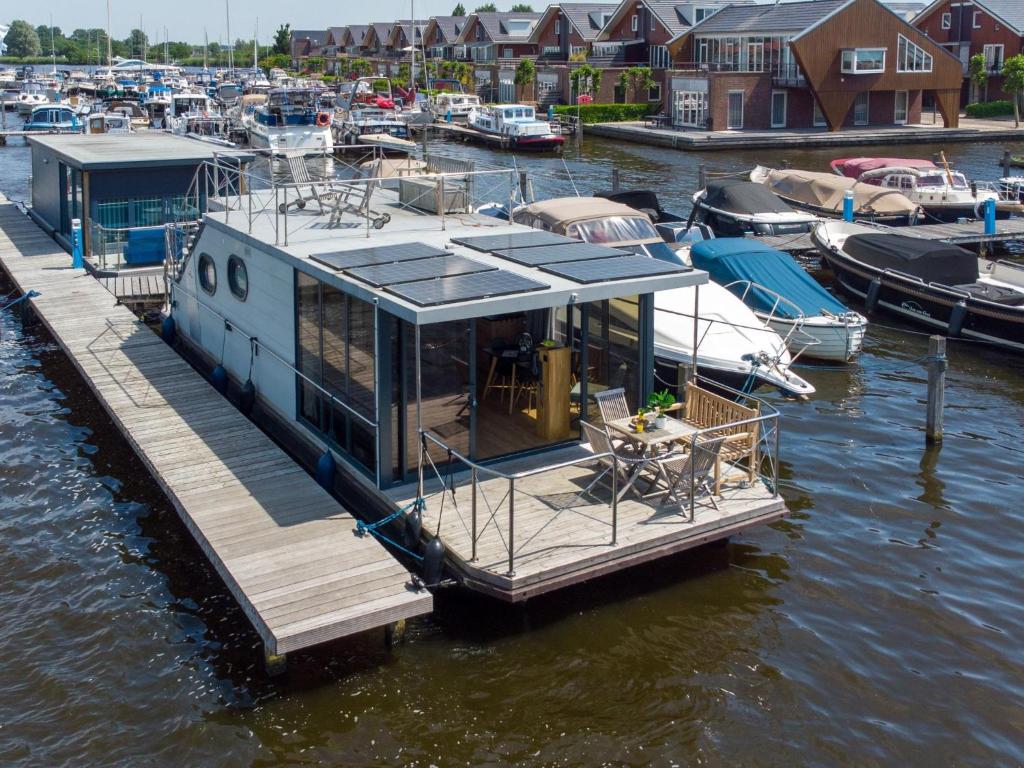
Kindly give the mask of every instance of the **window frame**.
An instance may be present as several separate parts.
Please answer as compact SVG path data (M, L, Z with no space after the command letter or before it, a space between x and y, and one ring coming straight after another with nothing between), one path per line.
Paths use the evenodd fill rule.
M238 301L242 302L246 301L249 290L248 272L246 262L235 254L231 254L228 259L227 270L229 289L231 293ZM237 275L239 268L244 276L244 290L239 292L238 288Z
M775 129L786 128L788 120L788 94L786 90L778 89L774 89L771 93L769 102L770 108L770 127ZM783 100L782 115L782 122L778 124L775 120L775 98L781 94Z
M857 127L861 127L870 125L870 91L862 91L856 95L852 105L853 115L853 125ZM858 109L858 103L863 98L864 107L863 111L864 115L863 121L858 121L857 115Z
M631 31L635 33L639 31L639 18L638 14L633 14L631 18Z
M846 48L841 50L841 71L844 74L861 75L875 75L884 73L886 68L887 61L887 48L883 47L874 47L870 48ZM865 69L861 69L861 54L873 54L881 52L881 66L877 68Z
M934 66L934 57L920 46L901 33L897 35L897 43L896 72L900 74L927 74L933 72ZM920 67L917 65L920 56Z
M212 256L205 252L201 252L197 264L197 281L201 289L210 296L216 295L218 279L216 263ZM207 285L208 280L203 279L206 277L205 264L209 264L212 269L213 278L212 285Z
M972 16L972 29L981 29L983 26L979 23L982 12L980 11L973 11Z
M942 30L951 30L952 22L951 16L952 16L951 12L946 12L941 15L940 25Z

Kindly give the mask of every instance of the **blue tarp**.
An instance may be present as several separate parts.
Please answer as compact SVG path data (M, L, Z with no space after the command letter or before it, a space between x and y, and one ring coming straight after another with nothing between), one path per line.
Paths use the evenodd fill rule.
M738 238L717 238L698 243L690 250L693 267L706 270L715 282L724 285L737 281L748 281L773 291L797 306L805 316L815 316L826 312L834 314L846 313L848 309L824 289L787 254L750 239ZM754 286L747 295L746 302L754 310L771 313L776 304L776 297ZM780 302L774 313L777 317L794 318L799 315L792 305ZM747 286L738 284L728 289L738 296L742 295Z

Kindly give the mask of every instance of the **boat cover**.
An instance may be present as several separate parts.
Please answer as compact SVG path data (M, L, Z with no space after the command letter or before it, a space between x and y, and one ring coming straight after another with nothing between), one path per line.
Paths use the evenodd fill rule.
M814 280L790 255L753 240L742 238L716 238L695 244L690 252L693 266L707 271L715 282L724 285L737 281L749 281L755 284L746 295L746 303L756 311L771 313L780 318L794 319L802 315L808 317L827 313L837 315L845 314L849 310ZM728 289L740 297L746 289L747 285L736 285ZM777 297L768 291L773 291L796 306L780 302L776 308Z
M830 165L836 173L855 179L867 172L881 169L894 167L920 169L933 169L937 167L932 161L919 159L882 157L877 158L865 157L833 160Z
M797 170L770 170L765 183L776 195L810 206L842 214L845 191L852 188L854 195L854 209L856 214L883 216L912 216L918 207L898 190L884 188L877 185L858 182L853 179L826 173Z
M720 210L742 214L775 213L794 213L793 209L763 185L734 178L726 178L708 182L702 202L707 206Z
M977 281L979 276L977 255L955 245L940 243L916 237L883 233L854 234L846 239L843 249L851 258L881 270L891 269L920 278L925 281L950 286L971 284Z

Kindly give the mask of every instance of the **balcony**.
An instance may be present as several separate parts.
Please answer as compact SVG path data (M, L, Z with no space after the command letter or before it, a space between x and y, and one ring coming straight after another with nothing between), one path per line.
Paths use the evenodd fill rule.
M773 72L772 83L774 87L807 87L807 82L803 72L798 65L794 64L781 66Z

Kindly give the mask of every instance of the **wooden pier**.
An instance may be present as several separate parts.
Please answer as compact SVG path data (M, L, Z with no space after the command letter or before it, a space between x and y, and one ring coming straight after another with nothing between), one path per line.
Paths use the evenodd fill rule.
M467 142L475 142L502 149L507 149L509 145L508 138L478 131L465 125L445 122L437 122L430 125L430 129L434 130L450 138L457 139Z
M70 268L70 257L25 216L0 195L0 265L21 292L36 291L39 295L30 300L32 309L66 353L111 418L154 477L261 637L269 658L366 630L384 627L432 610L432 595L413 586L408 572L373 537L355 535L356 521L291 458L208 384L193 368L83 270Z

